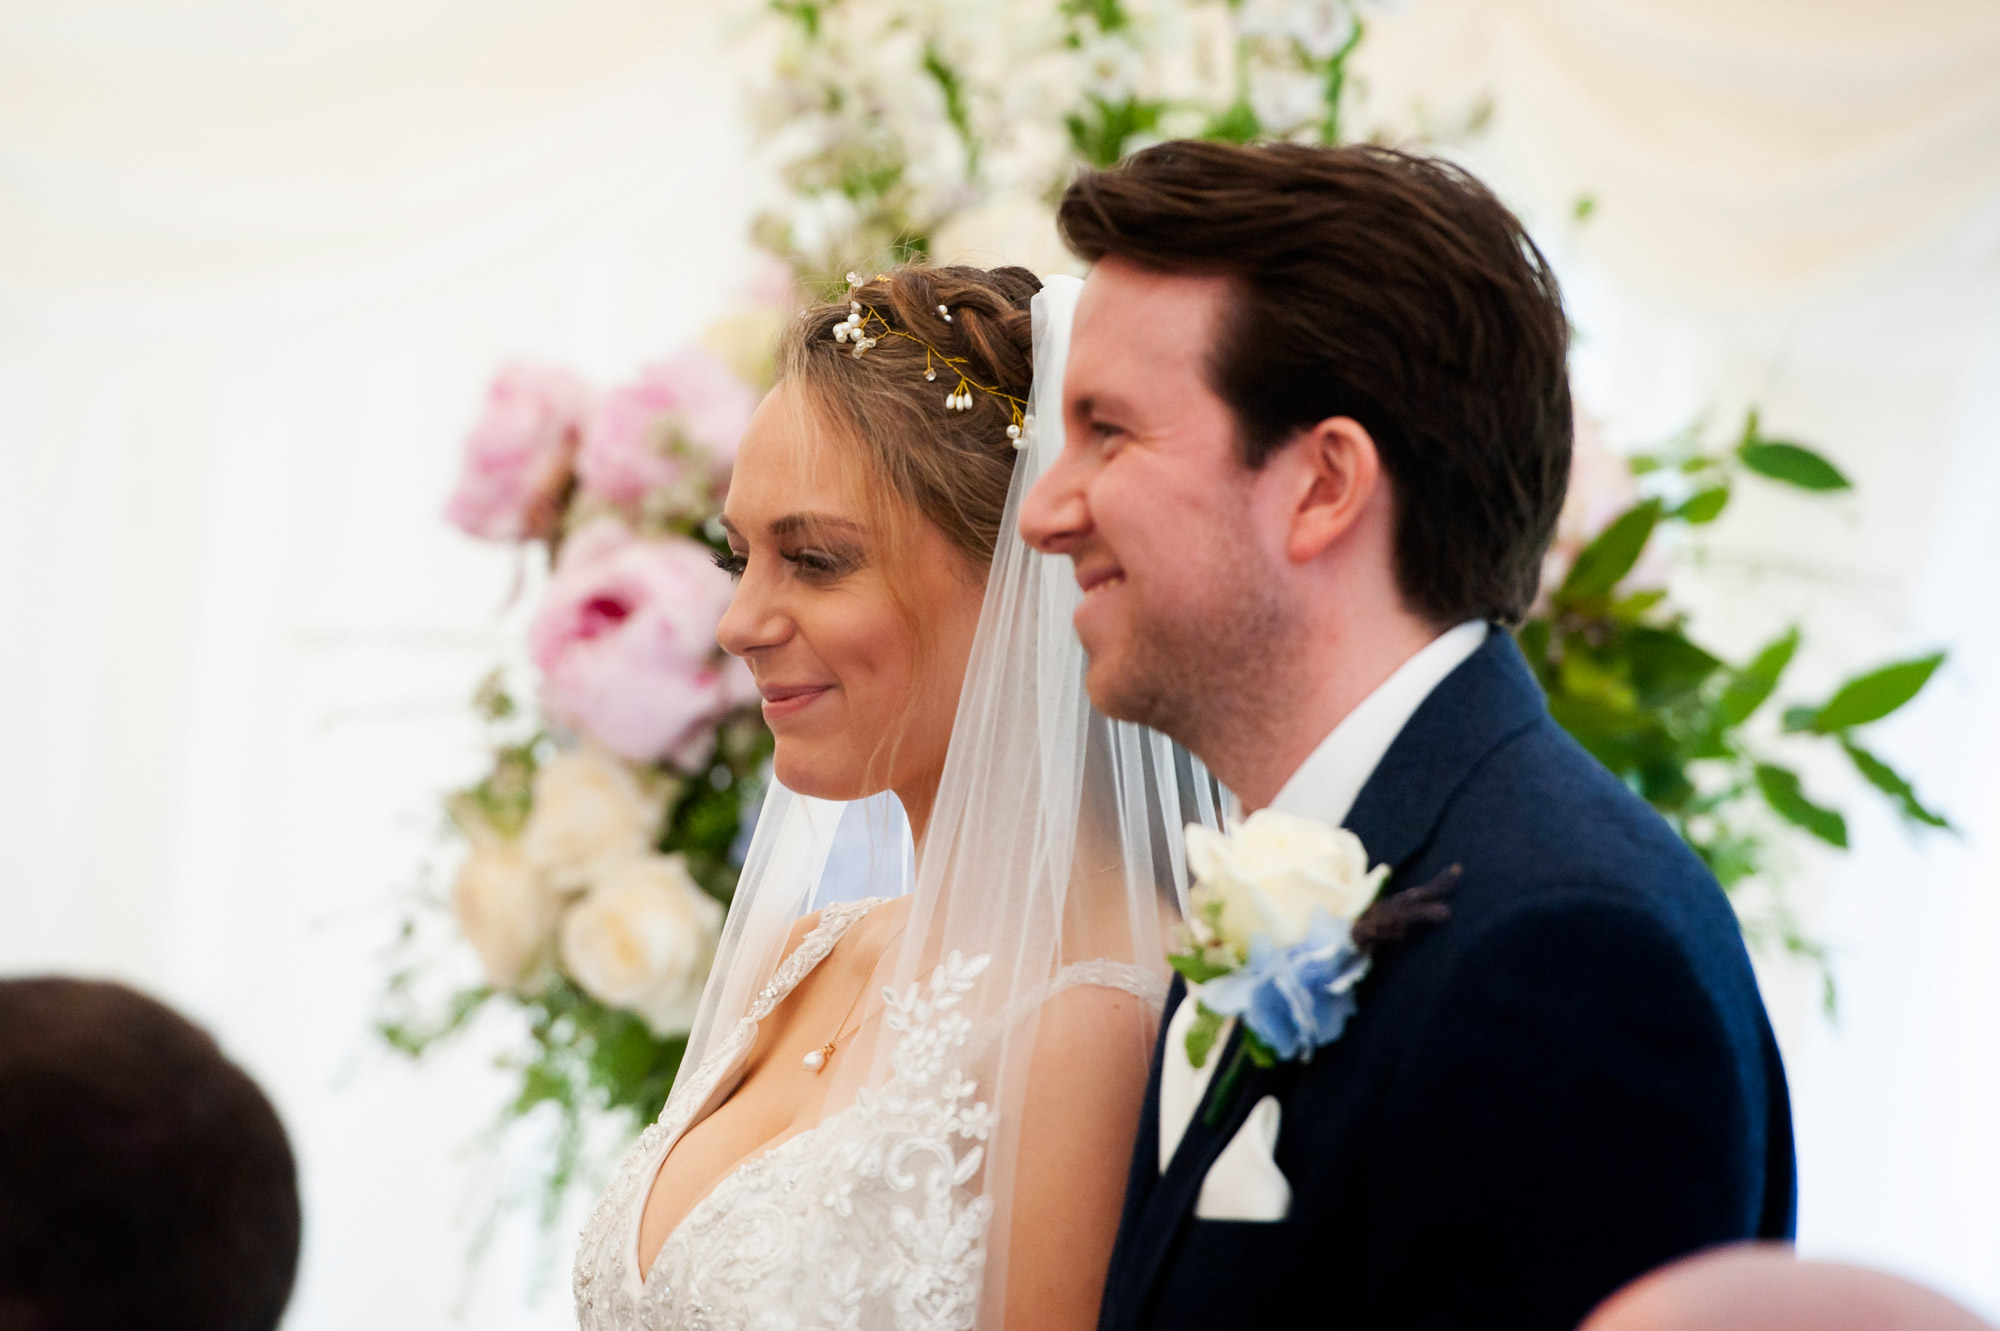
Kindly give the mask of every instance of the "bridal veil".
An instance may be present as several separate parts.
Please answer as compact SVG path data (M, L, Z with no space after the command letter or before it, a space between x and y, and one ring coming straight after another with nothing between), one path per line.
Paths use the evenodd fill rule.
M1046 1086L1051 1061L1035 1059L1051 998L1077 990L1130 997L1087 1009L1115 1040L1129 1038L1143 1078L1167 986L1166 954L1185 907L1184 822L1219 823L1214 783L1196 761L1158 733L1095 713L1084 690L1085 657L1069 623L1080 597L1068 560L1032 551L1014 526L1024 493L1062 449L1061 381L1080 281L1056 276L1032 299L1034 379L1030 412L926 841L911 870L902 822L873 816L870 895L910 894L908 925L878 966L870 1021L825 1075L834 1080L823 1115L893 1113L899 1132L865 1138L852 1165L899 1199L880 1223L898 1231L897 1262L934 1264L928 1324L1000 1326L1017 1170L1024 1158L1022 1119L1033 1068ZM765 803L683 1065L692 1070L735 1029L776 967L796 920L826 903L828 855L841 820L867 817L867 808L808 798L774 785ZM1122 1180L1126 1159L1107 1162Z

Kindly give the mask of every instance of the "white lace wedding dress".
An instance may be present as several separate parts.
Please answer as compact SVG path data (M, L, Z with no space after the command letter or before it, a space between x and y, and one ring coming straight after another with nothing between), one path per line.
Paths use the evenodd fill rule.
M978 1315L990 1203L972 1184L981 1168L993 1116L966 1072L993 1035L955 1010L989 963L986 956L949 955L923 984L889 997L885 1025L898 1041L891 1055L892 1080L727 1174L670 1234L642 1282L637 1256L639 1220L659 1166L680 1136L733 1092L760 1023L879 900L832 905L764 987L744 1017L628 1153L583 1232L572 1283L581 1331L861 1331L966 1331ZM1115 987L1159 1008L1165 989L1157 976L1137 966L1098 960L1063 970L1039 998L1079 983Z

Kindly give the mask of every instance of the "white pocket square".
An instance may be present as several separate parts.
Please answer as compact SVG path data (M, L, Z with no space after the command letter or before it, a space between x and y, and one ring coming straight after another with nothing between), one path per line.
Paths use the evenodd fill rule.
M1203 1182L1194 1213L1197 1219L1266 1222L1281 1221L1288 1216L1291 1197L1290 1185L1272 1158L1280 1129L1280 1106L1274 1096L1262 1098L1212 1165Z

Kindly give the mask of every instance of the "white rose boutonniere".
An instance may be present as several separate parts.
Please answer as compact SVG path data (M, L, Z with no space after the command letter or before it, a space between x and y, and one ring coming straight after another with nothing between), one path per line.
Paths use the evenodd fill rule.
M1245 959L1253 937L1263 933L1280 947L1291 947L1307 937L1316 911L1351 923L1373 902L1389 872L1386 865L1369 870L1365 849L1353 832L1268 809L1256 812L1226 835L1197 824L1186 828L1189 865L1196 884L1193 895L1197 933L1235 949Z
M1455 865L1439 879L1377 906L1389 867L1370 867L1364 846L1352 832L1266 808L1222 833L1197 824L1186 828L1193 915L1182 950L1169 956L1199 1006L1186 1042L1191 1064L1203 1067L1228 1018L1241 1018L1244 1036L1236 1059L1220 1079L1205 1116L1212 1126L1220 1117L1246 1061L1266 1068L1280 1061L1309 1060L1314 1051L1338 1039L1356 1008L1355 989L1368 972L1374 942L1398 936L1412 924L1444 919L1442 898L1459 875Z

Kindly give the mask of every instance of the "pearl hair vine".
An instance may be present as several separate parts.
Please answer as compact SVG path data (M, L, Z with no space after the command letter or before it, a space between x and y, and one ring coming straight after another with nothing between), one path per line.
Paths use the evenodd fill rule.
M966 372L967 358L950 356L915 334L894 327L872 306L864 306L859 300L849 299L849 315L831 329L834 341L852 346L851 357L858 359L884 336L899 337L917 344L926 351L925 381L936 381L940 366L957 377L957 383L945 400L946 411L971 411L974 405L973 391L983 392L1007 403L1011 419L1005 434L1014 449L1024 449L1032 418L1026 414L1027 402L1003 389L975 382ZM947 305L937 305L937 313L944 322L953 322ZM846 276L850 290L862 284L858 274L850 271Z

